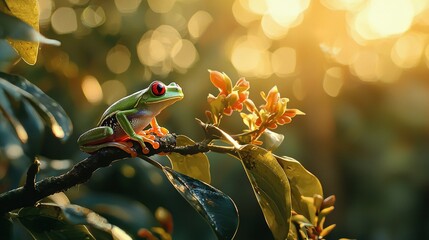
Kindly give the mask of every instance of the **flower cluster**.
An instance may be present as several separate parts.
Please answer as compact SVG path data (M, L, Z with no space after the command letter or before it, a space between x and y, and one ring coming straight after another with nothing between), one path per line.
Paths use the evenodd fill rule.
M211 119L213 124L219 125L222 115L230 116L234 111L241 111L243 108L243 104L248 98L249 94L248 90L250 86L248 81L243 78L239 79L233 87L232 82L230 78L224 73L216 71L209 71L210 75L210 79L213 85L219 89L219 93L216 97L211 94L208 95L207 99L210 106L210 111L206 111L206 114L210 120Z
M241 113L244 123L250 128L248 129L252 131L262 127L263 128L275 129L279 125L283 125L291 122L293 117L297 115L302 115L306 114L297 109L288 109L287 104L289 100L288 98L281 98L277 87L275 86L266 94L263 92L261 92L261 97L265 100L265 104L258 109L255 105L250 99L246 102L246 106L250 113L250 114Z
M250 83L244 78L240 78L233 87L230 77L223 73L216 71L209 71L210 75L210 79L213 85L218 88L219 94L216 96L209 94L207 98L210 107L210 111L206 111L206 115L214 125L218 126L223 115L230 116L235 111L241 112L240 114L244 123L249 128L244 135L239 136L246 141L258 144L262 143L257 139L268 129L275 129L279 125L283 125L291 122L294 116L305 114L297 109L288 109L287 106L289 99L281 97L277 87L275 86L266 94L261 91L261 95L265 103L258 108L249 97L249 93ZM245 106L249 113L242 113L243 106Z

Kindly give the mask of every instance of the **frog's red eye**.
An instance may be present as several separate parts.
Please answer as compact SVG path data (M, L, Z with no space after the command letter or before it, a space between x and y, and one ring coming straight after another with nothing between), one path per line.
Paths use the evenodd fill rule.
M151 89L152 93L156 96L160 96L164 95L166 90L166 86L163 83L159 82L154 82L151 87Z

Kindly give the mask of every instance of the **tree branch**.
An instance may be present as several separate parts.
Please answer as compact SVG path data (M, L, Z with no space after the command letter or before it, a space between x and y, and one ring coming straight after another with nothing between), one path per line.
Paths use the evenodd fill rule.
M35 205L34 204L38 201L52 194L64 191L76 185L84 183L90 179L92 175L97 169L109 166L114 161L130 157L129 154L117 148L103 148L74 165L68 172L58 176L49 177L34 183L34 179L37 172L38 167L37 163L33 163L30 167L28 171L26 184L22 187L17 188L0 194L0 213L1 215L18 208ZM170 134L164 137L155 140L160 143L160 148L154 150L150 144L146 145L150 150L150 152L144 156L149 156L163 152L171 152L175 151L176 139L174 135ZM141 147L139 144L134 144L134 147L139 155L139 157L143 155ZM189 154L195 153L195 149L200 149L196 146L191 146L189 149ZM187 154L186 150L178 150L183 154Z
M39 200L56 193L65 191L74 186L84 183L90 179L92 175L97 169L109 166L114 161L130 157L130 155L118 148L108 147L99 150L76 164L67 172L61 175L46 178L35 183L35 177L38 171L39 165L37 159L30 167L27 173L27 180L24 186L0 194L0 216L12 210L36 204ZM212 145L210 144L213 139L222 139L226 138L227 141L234 143L234 140L228 139L228 135L213 125L206 124L197 119L198 122L205 132L206 138L202 141L193 145L176 147L176 135L169 134L161 138L157 137L156 140L160 145L159 149L154 149L150 144L146 144L150 151L148 154L143 154L140 144L133 142L133 147L141 158L148 161L147 157L156 154L163 152L176 152L183 155L193 154L211 151L235 155L235 147L228 147Z

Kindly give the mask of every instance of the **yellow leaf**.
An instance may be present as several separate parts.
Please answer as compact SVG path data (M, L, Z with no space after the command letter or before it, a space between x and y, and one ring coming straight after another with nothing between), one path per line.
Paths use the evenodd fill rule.
M283 156L284 157L275 156L278 162L283 169L290 183L291 189L292 207L297 213L301 214L313 222L315 218L316 212L313 202L310 204L305 203L302 199L306 199L306 197L313 200L315 194L323 196L323 192L322 187L318 179L311 173L307 170L296 160L292 158Z
M6 5L0 3L0 11L15 16L28 24L32 27L37 31L39 31L39 5L37 0L4 0ZM35 64L37 59L39 44L39 42L33 42L18 40L9 39L9 41L12 46L19 54L23 60L27 63L31 65Z
M191 155L182 155L178 153L171 153L167 155L172 165L172 169L178 172L199 180L203 181L209 184L211 183L210 168L209 161L207 157L204 153L199 153ZM179 135L176 139L176 146L182 146L193 145L196 143L189 138L183 135Z
M285 173L273 155L268 151L254 145L244 145L238 152L243 164L246 173L250 181L259 204L261 208L267 223L275 239L286 239L289 233L291 217L291 210L290 185Z

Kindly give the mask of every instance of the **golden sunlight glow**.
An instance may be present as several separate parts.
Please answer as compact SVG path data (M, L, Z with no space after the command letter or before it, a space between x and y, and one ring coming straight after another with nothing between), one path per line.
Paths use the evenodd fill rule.
M52 12L52 10L54 6L54 4L52 0L39 0L39 6L40 10L39 23L41 26L49 24Z
M303 100L304 99L306 94L305 89L302 82L302 79L298 78L299 79L295 79L295 80L292 87L293 93L296 99L301 100Z
M83 78L81 85L82 90L84 94L84 95L88 101L89 102L93 104L97 103L101 101L103 97L103 93L100 85L98 81L94 76L88 75Z
M283 38L288 34L289 28L287 27L282 26L275 21L272 17L271 15L266 15L262 17L261 24L262 29L265 35L271 39L275 40Z
M101 25L105 22L105 18L106 18L104 10L101 6L96 6L93 5L86 7L83 11L81 15L81 20L84 25L88 27L93 28L97 27Z
M324 90L329 96L334 97L338 96L344 82L344 77L343 70L339 67L333 67L328 69L325 73L324 79L323 82L323 88Z
M297 25L297 21L300 17L304 10L308 8L310 0L299 0L301 1L293 0L266 0L267 10L266 14L270 15L276 22L282 26L287 28L292 27Z
M429 44L428 44L425 49L425 55L426 61L425 61L428 68L429 68Z
M213 20L213 18L208 12L204 11L198 11L191 17L188 23L188 31L192 38L194 39L198 39L206 30Z
M237 22L243 26L246 26L252 22L258 20L260 17L260 15L255 13L249 9L249 7L248 0L235 0L232 6L232 9L233 15Z
M166 75L175 69L181 72L184 72L194 64L198 57L198 53L193 43L187 39L183 39L178 31L173 27L169 25L162 25L152 31L149 31L144 34L137 45L137 52L140 62L149 68L151 72L160 75Z
M405 68L410 68L414 67L419 63L424 50L424 45L425 41L423 36L416 34L411 33L403 36L398 39L394 45L391 52L391 57L393 61L398 67Z
M355 10L359 8L366 0L321 0L321 3L326 7L333 10Z
M117 45L108 51L106 59L106 63L110 71L114 73L119 74L124 72L129 68L131 61L131 54L129 50L126 46L122 45Z
M124 84L120 81L116 80L108 80L101 85L104 100L107 105L111 105L112 104L116 101L127 95L127 91Z
M281 47L274 51L271 56L271 62L273 71L276 75L280 77L284 77L289 75L295 72L296 64L296 53L295 49L286 47Z
M116 7L120 13L131 13L135 12L141 3L141 0L114 0Z
M77 24L76 14L74 10L72 8L66 7L61 7L57 9L56 9L51 18L51 23L52 27L56 33L61 34L66 34L71 33L77 30L78 25Z
M235 41L231 55L231 61L235 68L243 75L253 77L267 77L271 75L272 71L271 72L270 53L268 49L271 45L256 36L245 36Z
M148 4L152 11L158 13L166 13L170 11L173 7L176 1L177 0L148 0Z
M358 11L351 19L352 27L360 37L366 40L371 40L386 37L403 33L409 29L412 23L415 13L413 2L409 0L370 0L365 5L363 9Z
M84 5L88 3L90 1L88 0L68 0L69 2L75 5Z
M303 17L303 13L308 7L310 3L310 0L303 0L299 1L293 0L236 0L233 5L232 9L235 19L244 26L256 20L260 20L260 25L266 36L272 39L279 39L285 36L290 28L297 26L302 22Z
M378 80L378 71L377 67L379 67L380 59L380 58L377 53L369 51L362 51L357 54L357 55L356 59L351 66L351 69L352 73L359 77L361 80L368 81L374 81Z
M176 68L178 70L182 72L186 71L189 68L196 62L198 55L198 53L193 44L193 43L188 40L184 39L179 41L173 46L173 47L171 51L171 57Z

